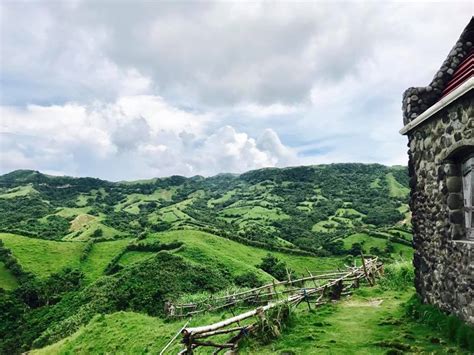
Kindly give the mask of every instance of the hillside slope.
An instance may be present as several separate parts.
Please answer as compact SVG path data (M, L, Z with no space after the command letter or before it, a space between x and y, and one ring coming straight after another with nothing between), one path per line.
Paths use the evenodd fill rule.
M53 344L55 350L87 352L86 340L109 352L121 349L123 333L112 331L94 340L92 333L105 325L128 323L130 332L147 324L153 329L161 328L163 335L175 331L176 323L163 323L163 305L169 300L181 302L258 285L266 281L306 275L311 271L335 269L351 262L361 251L379 256L385 260L410 259L412 255L407 196L406 168L360 164L335 164L329 165L252 171L239 176L225 175L186 178L178 176L135 182L111 182L89 178L54 177L23 169L0 177L0 314L5 321L0 326L0 352L16 353ZM126 343L140 352L158 348L156 343L147 345L137 340L136 345ZM218 319L224 315L217 313L202 316Z

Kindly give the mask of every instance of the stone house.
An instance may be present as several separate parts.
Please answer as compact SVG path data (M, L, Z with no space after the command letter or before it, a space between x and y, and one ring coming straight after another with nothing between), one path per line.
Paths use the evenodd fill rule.
M474 325L474 112L474 53L473 49L474 37L474 17L470 22L429 85L425 87L410 88L405 91L402 104L404 128L399 132L408 136L409 171L411 192L410 197L410 205L412 213L415 278L415 286L423 301L435 305L444 310L455 314L467 322Z

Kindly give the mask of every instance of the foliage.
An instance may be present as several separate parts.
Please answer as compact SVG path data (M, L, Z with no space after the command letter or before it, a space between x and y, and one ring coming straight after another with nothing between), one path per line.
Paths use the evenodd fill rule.
M255 273L251 272L246 272L246 273L239 275L234 278L234 281L237 286L251 288L256 288L262 286L264 283Z
M382 288L396 290L403 290L412 287L414 283L414 271L410 261L399 261L398 262L394 262L384 267L384 276L379 282Z
M370 248L379 255L392 256L412 244L403 226L408 217L398 211L406 211L408 181L405 168L357 164L334 164L282 169L263 169L249 172L239 176L226 174L208 178L199 177L185 178L180 176L136 182L108 182L97 179L48 176L34 171L23 170L0 176L0 231L22 235L0 234L5 245L0 247L0 261L18 281L16 290L0 293L0 317L5 320L0 326L0 353L17 353L53 342L73 333L92 319L95 328L103 321L95 315L127 310L161 316L164 301L211 293L234 287L256 287L274 277L282 281L310 270L331 269L342 265L342 256L357 255L364 248ZM390 289L405 277L392 276L384 287ZM355 234L360 235L347 246L346 239ZM372 239L383 240L383 245L363 241ZM396 232L390 232L394 227L403 228Z
M414 295L407 304L406 307L407 316L412 318L419 322L429 326L443 333L447 338L456 343L461 347L472 352L474 351L474 328L461 320L454 315L447 315L434 306L427 304L423 304L418 296Z
M0 177L1 188L10 198L0 198L0 230L49 239L100 237L100 229L106 237L133 235L188 227L212 232L251 245L264 247L270 250L305 252L315 255L342 255L344 251L337 239L362 227L368 228L395 225L406 218L398 211L401 206L406 206L408 182L405 168L358 164L333 164L326 165L278 169L264 169L253 171L238 176L225 174L209 178L187 178L175 176L169 178L127 183L116 183L87 178L54 177L31 171L17 171ZM72 215L71 219L83 212L98 219L87 234L82 232L89 227L85 225L73 232L68 229L70 220L57 214L57 209L69 208L72 212L80 206L81 210ZM10 191L26 186L24 194L16 195ZM394 194L390 194L395 186L399 190Z
M294 278L294 271L293 271L287 267L286 263L281 261L276 257L269 253L263 258L262 257L261 263L256 266L268 273L274 277L278 280L282 281L293 275Z
M78 292L71 292L79 287L81 276L75 270L69 270L40 282L36 280L32 283L19 288L11 295L7 295L0 302L0 310L6 304L15 303L19 313L5 329L18 329L20 339L18 344L24 344L23 349L28 348L34 340L36 346L41 346L73 333L81 325L85 324L97 313L108 313L121 310L131 310L152 315L162 315L165 299L189 292L197 292L202 291L215 292L230 285L231 279L226 270L214 270L201 266L192 265L175 256L162 252L154 257L124 269L112 276L102 278ZM29 307L35 307L33 311L25 312ZM3 334L9 343L10 336Z

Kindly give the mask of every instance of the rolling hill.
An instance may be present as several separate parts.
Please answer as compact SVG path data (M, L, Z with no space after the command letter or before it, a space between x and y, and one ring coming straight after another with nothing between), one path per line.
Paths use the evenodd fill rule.
M98 351L112 352L129 347L139 352L156 351L179 326L179 322L163 321L163 305L166 300L185 300L257 285L292 274L297 277L308 275L309 271L332 270L350 262L362 252L377 255L388 262L410 260L412 255L408 206L408 184L405 168L358 164L333 164L328 165L275 169L262 169L239 175L224 174L208 178L175 176L134 182L111 182L98 179L49 176L36 171L22 170L0 176L0 289L0 313L6 321L0 325L0 352L14 353L44 347L44 352L90 352L91 346ZM195 321L219 319L229 311L199 316ZM139 332L141 336L130 342L133 332ZM160 333L151 341L151 332ZM109 330L99 336L102 328Z

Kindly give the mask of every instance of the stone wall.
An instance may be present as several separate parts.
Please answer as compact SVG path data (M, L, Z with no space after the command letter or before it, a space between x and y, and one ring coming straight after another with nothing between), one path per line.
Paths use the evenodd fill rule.
M463 151L474 149L474 106L474 90L471 91L450 104L408 133L409 143L409 167L411 194L410 204L413 215L414 244L415 250L414 262L416 288L423 301L436 305L442 309L455 314L469 323L474 324L474 242L465 240L465 233L462 194L462 183L457 154L464 154Z
M444 89L461 62L473 51L474 33L474 17L470 22L463 32L438 71L429 85L425 87L414 87L407 89L403 95L402 109L403 113L403 121L405 125L414 119L426 110L441 98Z

